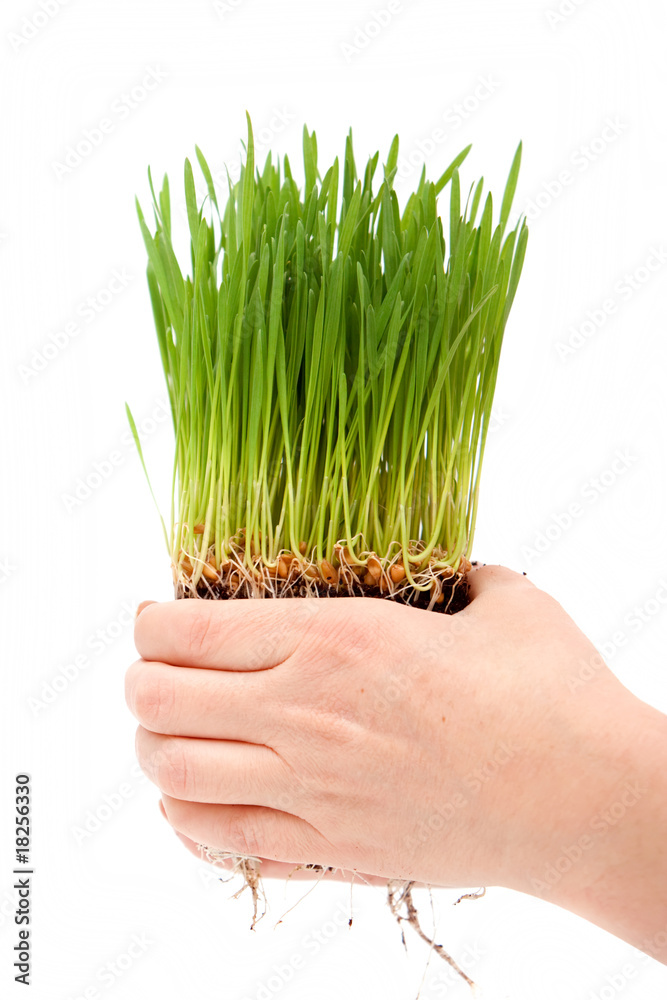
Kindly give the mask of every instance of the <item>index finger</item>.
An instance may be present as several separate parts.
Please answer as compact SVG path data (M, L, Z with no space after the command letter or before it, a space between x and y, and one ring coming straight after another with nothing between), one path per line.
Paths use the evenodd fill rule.
M293 598L280 600L270 599L238 599L224 600L186 599L149 604L135 621L134 637L137 650L144 660L155 660L181 666L190 666L237 671L248 671L269 669L282 663L296 650L308 622L317 611L318 598Z

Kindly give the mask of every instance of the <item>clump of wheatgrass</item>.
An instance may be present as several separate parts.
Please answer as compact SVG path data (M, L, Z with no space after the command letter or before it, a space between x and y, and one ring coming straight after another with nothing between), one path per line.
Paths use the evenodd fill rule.
M459 169L471 147L464 149L435 183L422 177L401 211L393 185L400 147L395 136L376 191L377 152L358 176L350 130L341 167L338 157L322 177L315 133L303 130L304 185L295 180L288 157L256 167L250 117L245 159L238 182L229 180L223 201L200 148L195 151L208 193L198 205L192 164L185 160L185 198L190 236L189 274L184 272L173 248L169 178L157 196L149 173L155 232L151 231L137 202L141 229L148 254L147 278L176 439L170 533L163 524L178 597L269 597L368 594L452 611L462 604L454 599L468 569L477 510L480 474L504 332L522 268L528 235L525 219L506 232L520 164L521 144L517 149L495 224L491 193L482 202L483 178L462 197ZM445 224L438 214L438 196L447 188L450 208Z
M471 185L463 205L459 169L471 147L464 148L434 184L423 175L401 212L393 184L398 162L399 136L392 142L377 191L372 188L380 154L376 153L358 176L350 131L341 168L338 158L322 177L318 168L316 135L303 129L304 185L298 186L286 155L281 168L269 154L261 171L256 169L250 117L245 158L238 183L228 178L226 202L221 201L203 153L195 148L207 193L198 206L191 161L185 160L185 201L190 234L190 274L184 274L173 247L168 177L157 196L149 173L155 229L151 232L137 203L148 259L147 278L175 432L170 531L162 524L172 563L176 597L210 598L363 595L383 597L452 612L465 605L481 469L505 327L521 273L528 236L525 219L506 232L520 165L521 145L517 148L495 225L491 193L482 202L483 180ZM388 903L399 922L405 921L472 986L455 961L422 931L412 897L413 882L388 884ZM209 861L229 861L252 890L256 919L260 861L199 845ZM439 215L437 199L447 187L449 195L447 231ZM135 423L128 407L128 418L145 468Z

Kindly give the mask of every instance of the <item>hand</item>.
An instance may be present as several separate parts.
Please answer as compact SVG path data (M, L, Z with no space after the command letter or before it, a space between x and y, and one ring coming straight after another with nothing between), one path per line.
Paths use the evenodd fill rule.
M666 718L631 695L605 666L594 648L557 602L524 578L498 566L470 572L471 604L453 617L369 598L243 601L184 600L146 606L136 621L135 640L141 657L127 674L127 702L138 719L137 751L142 767L161 790L166 818L193 849L196 843L262 859L262 875L282 874L303 863L371 873L375 880L406 879L433 885L501 885L548 897L641 945L638 935L667 925L667 865L641 859L651 837L640 821L644 814L667 821L665 791L653 782L660 770L649 766L666 746ZM608 899L629 889L648 865L652 881L664 879L662 896L612 907ZM632 821L593 824L619 801Z

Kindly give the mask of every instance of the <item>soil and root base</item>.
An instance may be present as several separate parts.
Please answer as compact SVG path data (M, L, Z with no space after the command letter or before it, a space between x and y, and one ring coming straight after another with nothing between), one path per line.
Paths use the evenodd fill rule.
M363 564L346 560L348 550L337 547L336 567L325 561L317 562L287 554L280 556L273 566L267 566L257 557L250 568L239 553L217 570L210 562L182 557L173 569L175 599L272 599L357 596L392 600L409 605L452 615L468 604L468 588L466 573L475 564L464 560L458 572L429 563L418 571L409 573L417 587L408 581L401 559L396 558L390 563L366 552ZM238 875L242 877L242 885L232 898L237 898L248 888L253 902L252 930L267 911L266 897L261 878L261 859L237 854L198 844L203 860L224 865L230 879ZM387 902L400 927L404 922L475 991L475 985L447 951L422 929L412 894L416 882L391 880L387 884ZM307 870L321 876L335 869L317 864L294 865L294 871ZM479 898L485 893L483 889L478 893L468 893L456 900ZM402 929L402 943L407 947ZM201 568L196 572L197 561Z
M242 540L232 545L222 564L216 567L212 546L205 554L187 555L181 551L178 563L172 569L176 598L230 599L237 598L255 599L354 596L382 597L418 607L452 614L464 608L468 602L467 573L474 564L463 558L457 572L440 560L446 553L436 550L431 558L424 560L421 554L423 543L411 543L407 569L401 550L391 559L383 559L373 552L363 552L356 560L345 545L337 544L332 562L286 551L281 552L273 563L265 563L252 541L250 565Z

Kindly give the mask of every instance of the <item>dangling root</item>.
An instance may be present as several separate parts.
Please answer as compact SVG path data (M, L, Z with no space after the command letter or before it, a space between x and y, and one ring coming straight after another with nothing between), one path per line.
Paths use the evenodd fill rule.
M198 844L198 848L204 857L213 864L231 860L232 864L230 879L237 874L241 874L243 878L243 886L231 897L236 899L243 893L246 888L250 888L253 901L253 915L250 929L254 930L257 923L267 912L266 896L259 869L260 859L248 856L243 856ZM258 917L258 903L261 895L263 911Z
M214 864L232 860L231 877L239 873L243 879L243 886L231 897L237 899L246 888L250 888L253 901L253 916L250 929L254 930L257 923L267 913L267 900L260 873L261 859L249 856L243 856L198 844L198 848L204 858ZM434 951L475 991L477 986L442 946L438 944L423 931L419 922L417 910L412 897L413 881L404 882L392 880L387 883L388 896L387 901L391 911L398 923L407 922L425 943ZM295 865L293 872L301 870L311 870L322 878L328 871L335 871L333 867L316 864ZM454 906L466 899L479 899L485 895L486 889L482 887L478 892L462 894L455 902ZM261 895L264 910L258 917L258 902ZM404 947L407 949L404 933L401 929L401 936ZM401 913L401 907L405 907L405 912Z
M484 897L486 893L486 888L482 887L477 892L473 893L468 893L464 894L457 899L453 905L458 905L462 900L467 899L478 899Z
M419 922L416 908L412 898L412 889L416 883L411 881L407 882L397 882L393 881L388 883L388 903L392 913L396 918L399 924L404 921L411 925L422 940L434 951L475 991L475 984L442 946L438 944L423 931ZM460 898L480 898L470 894ZM402 938L403 945L407 948L403 931ZM400 912L401 905L405 907L405 913Z

